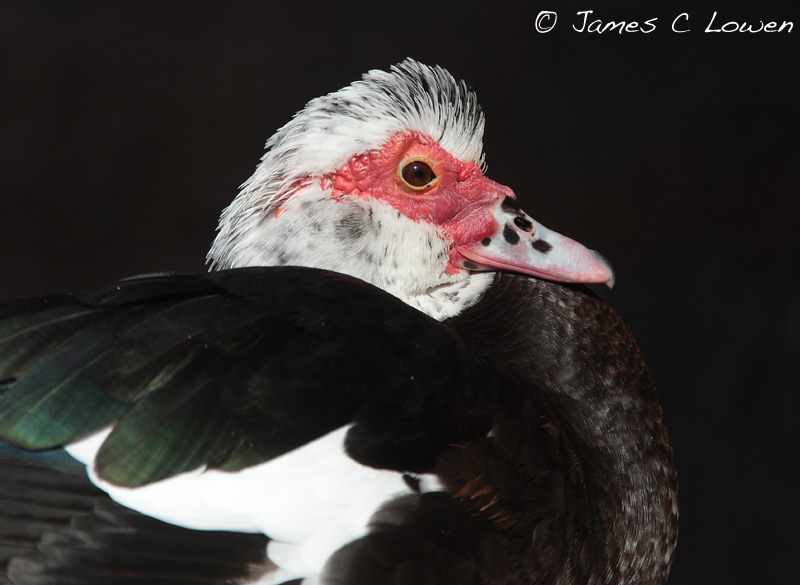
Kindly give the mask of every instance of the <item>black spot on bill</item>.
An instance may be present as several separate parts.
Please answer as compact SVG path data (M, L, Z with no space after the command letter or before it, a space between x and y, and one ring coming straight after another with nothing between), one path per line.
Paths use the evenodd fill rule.
M520 240L519 234L508 224L506 224L503 231L503 237L509 244L514 245L518 244Z
M481 241L481 244L484 246L489 246L491 242L491 238L487 237Z
M467 260L463 261L463 266L468 269L473 270L479 269L478 268L477 264Z
M544 254L545 254L552 250L552 245L545 241L541 239L536 240L532 241L531 246L536 250Z
M510 197L506 197L501 204L501 208L506 211L511 212L520 212L520 207L516 200Z

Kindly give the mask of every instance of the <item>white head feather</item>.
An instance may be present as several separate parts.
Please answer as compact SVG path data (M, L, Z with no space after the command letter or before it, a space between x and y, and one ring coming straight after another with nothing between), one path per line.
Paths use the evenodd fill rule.
M388 71L370 70L363 78L340 90L312 100L266 142L266 152L252 177L244 183L237 197L221 216L218 228L219 233L207 257L212 268L218 269L236 265L230 253L238 237L253 222L274 211L273 207L299 180L318 179L338 168L353 156L380 148L395 134L409 129L430 136L457 159L482 165L484 117L474 93L461 81L456 81L450 73L438 66L431 67L408 58Z
M417 279L427 288L464 280L464 276L442 275L444 264L431 265L427 276L418 262L409 261L408 244L413 238L430 240L430 233L410 229L410 223L384 235L404 244L402 268L389 276L383 268L380 274L373 268L357 265L356 255L371 253L360 249L334 255L316 246L313 253L300 248L300 242L287 243L287 227L274 220L277 207L308 201L304 206L309 214L316 210L316 220L328 223L349 218L344 205L332 205L335 201L320 184L324 176L345 164L351 157L382 148L396 133L411 130L430 136L444 149L461 161L483 165L483 143L484 117L474 93L442 68L428 66L408 58L388 71L372 70L347 87L311 101L266 142L266 152L252 177L244 183L237 197L221 215L216 239L206 258L212 270L257 265L291 264L330 269L350 274L382 287L419 308L419 303L410 298L421 294L420 290L400 289L392 283Z

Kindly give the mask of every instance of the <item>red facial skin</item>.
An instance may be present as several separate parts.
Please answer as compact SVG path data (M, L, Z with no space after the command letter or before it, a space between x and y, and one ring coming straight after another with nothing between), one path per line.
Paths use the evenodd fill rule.
M499 226L490 211L495 202L506 197L516 198L512 190L486 178L477 165L457 160L430 137L414 130L396 133L381 150L354 156L338 170L326 177L323 186L332 185L334 189L333 196L338 199L344 196L370 197L386 202L406 216L416 221L423 221L437 225L451 242L447 272L453 274L462 271L460 263L464 258L456 251L458 246L475 243L496 233ZM414 189L403 180L401 171L407 163L422 159L432 168L435 178L426 188Z

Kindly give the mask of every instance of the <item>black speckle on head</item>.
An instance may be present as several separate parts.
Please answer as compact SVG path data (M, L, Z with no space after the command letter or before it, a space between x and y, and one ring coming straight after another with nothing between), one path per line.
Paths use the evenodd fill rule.
M514 245L518 244L520 240L519 234L508 224L506 224L503 231L503 237L509 244Z
M474 263L470 261L466 260L463 262L463 266L468 269L473 270L475 270L479 267Z
M432 93L439 95L439 91L433 92L431 89L427 79L424 75L420 75L415 78L419 81L423 88L423 92L427 94Z
M337 108L335 103L330 103L328 104L324 104L321 106L319 106L319 111L330 116L335 114L340 110Z
M532 232L533 226L531 222L523 216L517 216L514 220L515 225L521 229L526 232Z
M481 242L483 246L489 246L491 242L491 238L487 237L486 236Z
M510 197L506 197L503 201L501 205L502 209L508 212L520 212L520 207L516 200Z
M312 230L317 233L322 231L322 227L320 223L316 221L313 221L311 225Z
M552 249L552 245L545 241L541 239L536 240L532 241L531 246L536 250L546 255Z
M341 218L336 224L336 236L343 240L347 239L352 240L361 238L364 234L364 224L363 219L358 213L350 213Z
M357 256L364 264L369 265L375 264L375 258L372 253L362 250L358 252Z
M295 234L294 235L295 230L290 223L285 229L284 231L284 235L286 240L293 238Z

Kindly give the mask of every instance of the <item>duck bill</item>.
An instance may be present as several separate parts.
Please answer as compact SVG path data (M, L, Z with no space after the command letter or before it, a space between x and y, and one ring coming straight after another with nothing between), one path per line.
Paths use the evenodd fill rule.
M498 202L492 212L497 227L493 233L476 242L459 246L456 251L463 257L462 266L474 270L495 270L500 269L518 272L553 281L572 283L602 283L611 288L614 283L614 272L609 262L598 253L571 239L549 229L537 222L521 210L513 198L507 197L502 201Z

